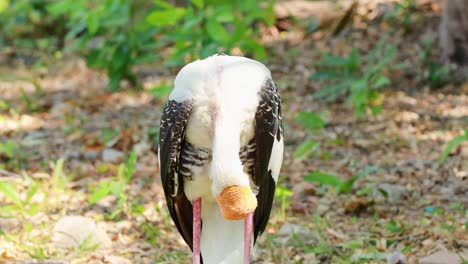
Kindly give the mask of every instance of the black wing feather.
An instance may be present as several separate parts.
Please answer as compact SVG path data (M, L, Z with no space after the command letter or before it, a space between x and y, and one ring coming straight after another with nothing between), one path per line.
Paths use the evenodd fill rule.
M192 224L192 206L185 194L183 176L179 172L180 165L179 163L182 146L185 140L185 132L186 124L192 109L192 105L190 101L180 102L169 100L165 107L161 118L159 148L160 172L163 187L169 212L179 232L183 237L186 243L193 249Z
M268 79L259 93L260 100L255 117L255 139L256 145L255 164L253 180L258 189L257 197L258 205L254 215L254 242L258 236L265 230L270 214L272 207L276 185L272 176L272 172L268 167L272 151L274 140L280 140L283 135L281 113L281 100L277 88L272 80Z

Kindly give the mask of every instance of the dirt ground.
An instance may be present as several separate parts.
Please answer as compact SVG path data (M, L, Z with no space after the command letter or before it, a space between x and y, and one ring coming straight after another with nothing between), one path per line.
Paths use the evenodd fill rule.
M435 253L448 260L458 255L468 261L468 161L468 142L463 143L451 153L443 164L438 161L448 141L461 133L468 123L468 82L455 80L436 88L428 86L421 77L426 73L417 56L428 37L437 43L438 7L420 13L422 22L414 23L411 33L402 28L389 31L389 23L377 18L365 20L356 15L353 27L332 38L319 33L304 35L301 27L292 25L284 32L266 31L264 37L272 51L267 63L282 95L286 151L274 208L267 230L259 239L254 263L418 263ZM139 69L146 89L138 91L126 89L113 93L107 92L105 75L87 68L80 58L70 57L51 65L33 68L16 63L0 66L0 142L10 143L13 155L0 154L0 180L3 184L0 194L0 262L23 263L89 263L188 263L190 252L177 232L166 210L157 167L157 158L149 149L157 137L160 114L165 98L155 99L149 91L163 83L170 83L177 70L153 66ZM314 98L313 93L323 85L309 79L322 53L345 54L354 46L365 52L381 37L398 46L397 59L409 63L412 67L389 73L393 84L382 91L382 114L357 118L348 104L341 100L330 103ZM83 215L96 221L110 242L107 247L86 243L63 248L56 242L57 223L63 216ZM89 202L104 183L119 182L119 167L132 150L137 154L137 162L131 178L124 186L124 193L117 191L94 203ZM345 180L362 171L370 172L357 180L351 192L339 194L334 188L304 181L304 176L314 171L335 174ZM324 128L314 133L306 130L295 119L300 111L311 111L319 114L327 122ZM320 148L307 158L293 159L294 151L308 137L320 142ZM431 56L437 59L438 53L435 47ZM11 185L18 195L11 194Z

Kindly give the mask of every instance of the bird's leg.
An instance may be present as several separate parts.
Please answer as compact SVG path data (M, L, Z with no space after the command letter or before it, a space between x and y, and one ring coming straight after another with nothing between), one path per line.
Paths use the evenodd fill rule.
M200 264L200 258L201 254L200 249L201 225L201 198L197 198L192 201L193 213L193 256L192 260L193 264Z
M244 235L244 264L248 264L250 263L251 249L252 238L253 222L253 214L255 213L250 213L245 220Z

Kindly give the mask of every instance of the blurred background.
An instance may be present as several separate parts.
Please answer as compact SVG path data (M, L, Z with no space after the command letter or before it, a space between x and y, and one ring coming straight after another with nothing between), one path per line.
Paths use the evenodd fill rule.
M286 150L284 164L276 193L275 206L266 231L259 239L254 263L465 263L468 259L468 72L468 0L252 1L186 0L182 1L105 0L0 0L0 263L188 263L190 252L173 225L166 209L157 166L157 157L149 150L158 139L161 109L171 89L174 76L185 63L217 53L246 56L261 61L270 68L282 96Z

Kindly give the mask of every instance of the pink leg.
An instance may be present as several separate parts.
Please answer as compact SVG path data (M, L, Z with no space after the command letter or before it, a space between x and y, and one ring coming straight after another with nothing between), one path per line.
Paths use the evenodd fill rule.
M200 248L201 226L201 198L197 198L192 201L193 213L193 256L192 260L193 264L200 264Z
M252 238L253 222L253 213L250 213L245 220L244 235L244 264L248 264L250 263L251 249Z

